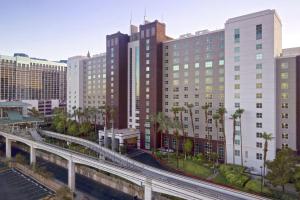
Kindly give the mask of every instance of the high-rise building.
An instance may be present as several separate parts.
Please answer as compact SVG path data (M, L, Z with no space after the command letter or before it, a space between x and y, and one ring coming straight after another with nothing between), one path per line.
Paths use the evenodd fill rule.
M128 103L128 128L131 128L139 130L140 126L139 124L140 104L140 58L139 37L139 33L136 26L131 25L131 30L130 41L128 44L128 91L127 89L128 94L127 96L128 100L127 105Z
M227 140L227 158L229 163L243 164L248 167L258 170L263 163L263 157L262 138L259 136L264 132L271 133L274 139L269 142L269 148L267 156L268 161L274 159L276 152L276 61L276 57L280 56L282 51L281 46L281 22L278 16L274 10L267 10L250 14L226 20L225 29L225 106L228 111L225 122L225 132ZM233 130L233 120L231 116L238 108L244 109L241 119L237 119ZM235 133L235 139L233 142L233 133Z
M162 74L163 70L162 67L163 59L162 48L163 42L170 39L167 35L166 37L165 24L161 23L156 20L156 21L150 23L146 21L144 25L140 25L140 37L139 41L140 53L140 111L139 115L140 119L140 130L141 148L150 149L157 145L160 141L149 122L150 116L162 111Z
M45 60L46 59L31 58L25 54L15 54L13 57L0 55L0 101L13 101L18 100L25 101L38 109L42 114L46 115L50 114L53 108L65 105L66 97L66 76L67 70L65 62L56 62Z
M74 110L79 108L83 108L83 87L84 71L83 60L87 57L81 56L75 56L68 59L68 64L67 62L68 67L67 78L67 111L68 113L73 114Z
M106 53L98 54L91 57L89 56L77 56L69 58L68 63L68 91L67 110L69 113L73 113L74 109L82 108L82 109L90 107L97 108L97 109L105 105L106 99Z
M277 97L276 110L277 108L276 117L277 133L276 139L276 143L277 149L285 148L288 147L294 150L298 153L300 152L300 94L300 48L293 48L289 49L283 49L282 55L277 59L276 64L276 81L276 89Z
M224 155L223 137L224 138L223 131L220 126L216 127L212 116L220 107L224 107L224 30L212 31L197 31L195 35L189 34L183 35L178 39L167 41L163 43L163 108L163 112L171 118L175 117L172 111L172 107L183 107L185 110L177 114L178 119L182 113L182 118L185 135L191 139L194 139L192 124L188 107L188 103L193 105L192 111L194 124L195 138L196 136L195 151L198 153L202 152L207 153L218 150L222 159ZM179 144L180 149L183 150L183 134L180 129L181 138ZM176 144L175 135L170 142L170 147L175 148ZM164 145L167 146L168 138L165 134L164 141ZM208 105L207 114L202 108L204 105Z
M127 82L128 68L127 64L129 35L125 34L119 32L114 34L108 35L106 37L106 95L106 101L109 106L114 109L114 113L115 113L113 118L114 128L118 129L122 129L127 128Z

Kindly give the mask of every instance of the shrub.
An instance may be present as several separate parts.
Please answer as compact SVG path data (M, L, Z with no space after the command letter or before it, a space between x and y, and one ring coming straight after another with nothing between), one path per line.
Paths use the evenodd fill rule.
M249 180L245 186L245 190L246 189L253 192L260 193L261 191L261 181L259 180L250 180L250 182ZM268 188L264 187L263 186L262 192L266 194L270 194L271 192Z
M244 174L244 167L233 165L228 165L222 164L224 165L221 165L219 169L220 169L220 173L224 176L229 183L235 186L242 187L250 180L250 177Z

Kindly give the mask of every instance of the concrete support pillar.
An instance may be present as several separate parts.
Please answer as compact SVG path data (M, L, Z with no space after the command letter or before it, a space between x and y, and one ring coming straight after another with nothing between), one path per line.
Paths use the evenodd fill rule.
M32 145L30 148L30 164L35 164L36 162L36 150Z
M73 193L75 190L75 165L71 159L69 160L68 161L68 186L71 190Z
M140 132L137 137L137 148L140 149Z
M107 149L108 147L108 135L106 127L104 127L104 145Z
M151 180L146 180L145 184L144 185L144 200L152 200L152 185Z
M124 146L124 139L120 137L119 140L119 151L121 154L121 151Z
M10 141L7 137L6 140L6 158L10 159L11 157L11 139Z
M112 132L111 143L112 150L115 151L116 149L116 144L115 137L114 128L112 128Z

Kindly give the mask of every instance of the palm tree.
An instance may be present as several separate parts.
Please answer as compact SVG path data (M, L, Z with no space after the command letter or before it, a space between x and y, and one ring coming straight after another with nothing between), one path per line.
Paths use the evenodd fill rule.
M157 121L159 125L159 126L158 130L160 131L162 135L167 133L169 129L170 125L170 121L169 117L165 116L165 114L161 112L159 112L157 117ZM168 159L169 157L169 138L168 140Z
M240 124L240 141L241 157L241 164L243 167L243 147L242 132L242 126L241 119L243 112L244 114L244 109L239 108L239 109L236 110L236 113L238 116Z
M208 123L208 108L209 108L208 104L204 104L206 105L201 106L202 110L204 110L205 119L207 134L208 140L210 140L209 134ZM209 152L205 152L208 156L209 156ZM211 146L211 143L210 144Z
M74 118L76 122L77 113L76 106L74 106L72 107L73 113L71 114L75 117Z
M155 135L154 144L154 152L156 152L157 141L156 140L157 136L156 138L157 134L157 128L158 118L158 114L155 115L155 114L151 115L150 116L150 122L153 127L154 135Z
M212 118L214 119L215 123L216 130L217 134L217 154L219 154L219 125L220 115L217 111L217 113L213 114Z
M233 164L235 164L235 141L236 129L235 131L236 125L236 121L238 117L237 113L235 113L231 115L231 119L233 120L233 135L232 139L233 143Z
M107 131L109 123L110 117L110 109L111 109L109 105L105 105L104 108L105 117L104 124L104 144L107 149L108 147L108 142L107 140L108 136Z
M191 121L192 130L193 134L193 143L194 151L193 153L195 157L196 151L196 137L195 132L194 121L192 109L194 106L193 104L188 104L187 107L188 111L189 109L189 114Z
M178 120L177 114L181 111L181 107L172 107L171 110L173 112L174 116L173 120L175 121L175 120L179 121ZM170 137L171 137L169 134L169 140L170 142Z
M94 121L94 129L96 136L97 134L97 116L99 111L96 107L92 107L89 109L89 113L91 117Z
M264 147L263 152L264 150L263 163L263 177L265 177L265 169L267 157L268 145L268 141L271 141L272 139L272 135L271 133L263 132L262 137L264 140ZM264 185L264 180L263 183Z
M179 108L180 116L180 127L182 132L183 140L183 145L185 143L186 135L184 128L183 117L183 111L187 110L183 107L181 107ZM186 155L186 154L183 147L184 154ZM180 142L181 141L178 141L178 146Z
M112 145L111 144L112 148L113 152L115 149L115 140L114 125L115 110L114 106L113 108L112 106L110 109L110 115L112 126L111 125L112 135L112 139L111 137Z
M179 152L179 135L180 137L178 129L180 128L180 124L178 120L176 119L172 120L174 121L170 121L170 128L174 129L173 130L174 135L176 140L176 155L177 165L177 169L179 166L179 158L178 160Z
M226 165L227 162L227 152L226 141L225 126L225 115L227 112L225 107L220 107L217 111L217 112L220 116L220 123L222 128L224 140L224 161Z

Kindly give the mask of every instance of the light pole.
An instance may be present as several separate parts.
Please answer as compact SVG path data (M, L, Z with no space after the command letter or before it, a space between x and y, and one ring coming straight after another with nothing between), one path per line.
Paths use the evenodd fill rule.
M261 192L262 194L263 182L263 177L262 170L263 168L264 167L260 166L261 172Z

